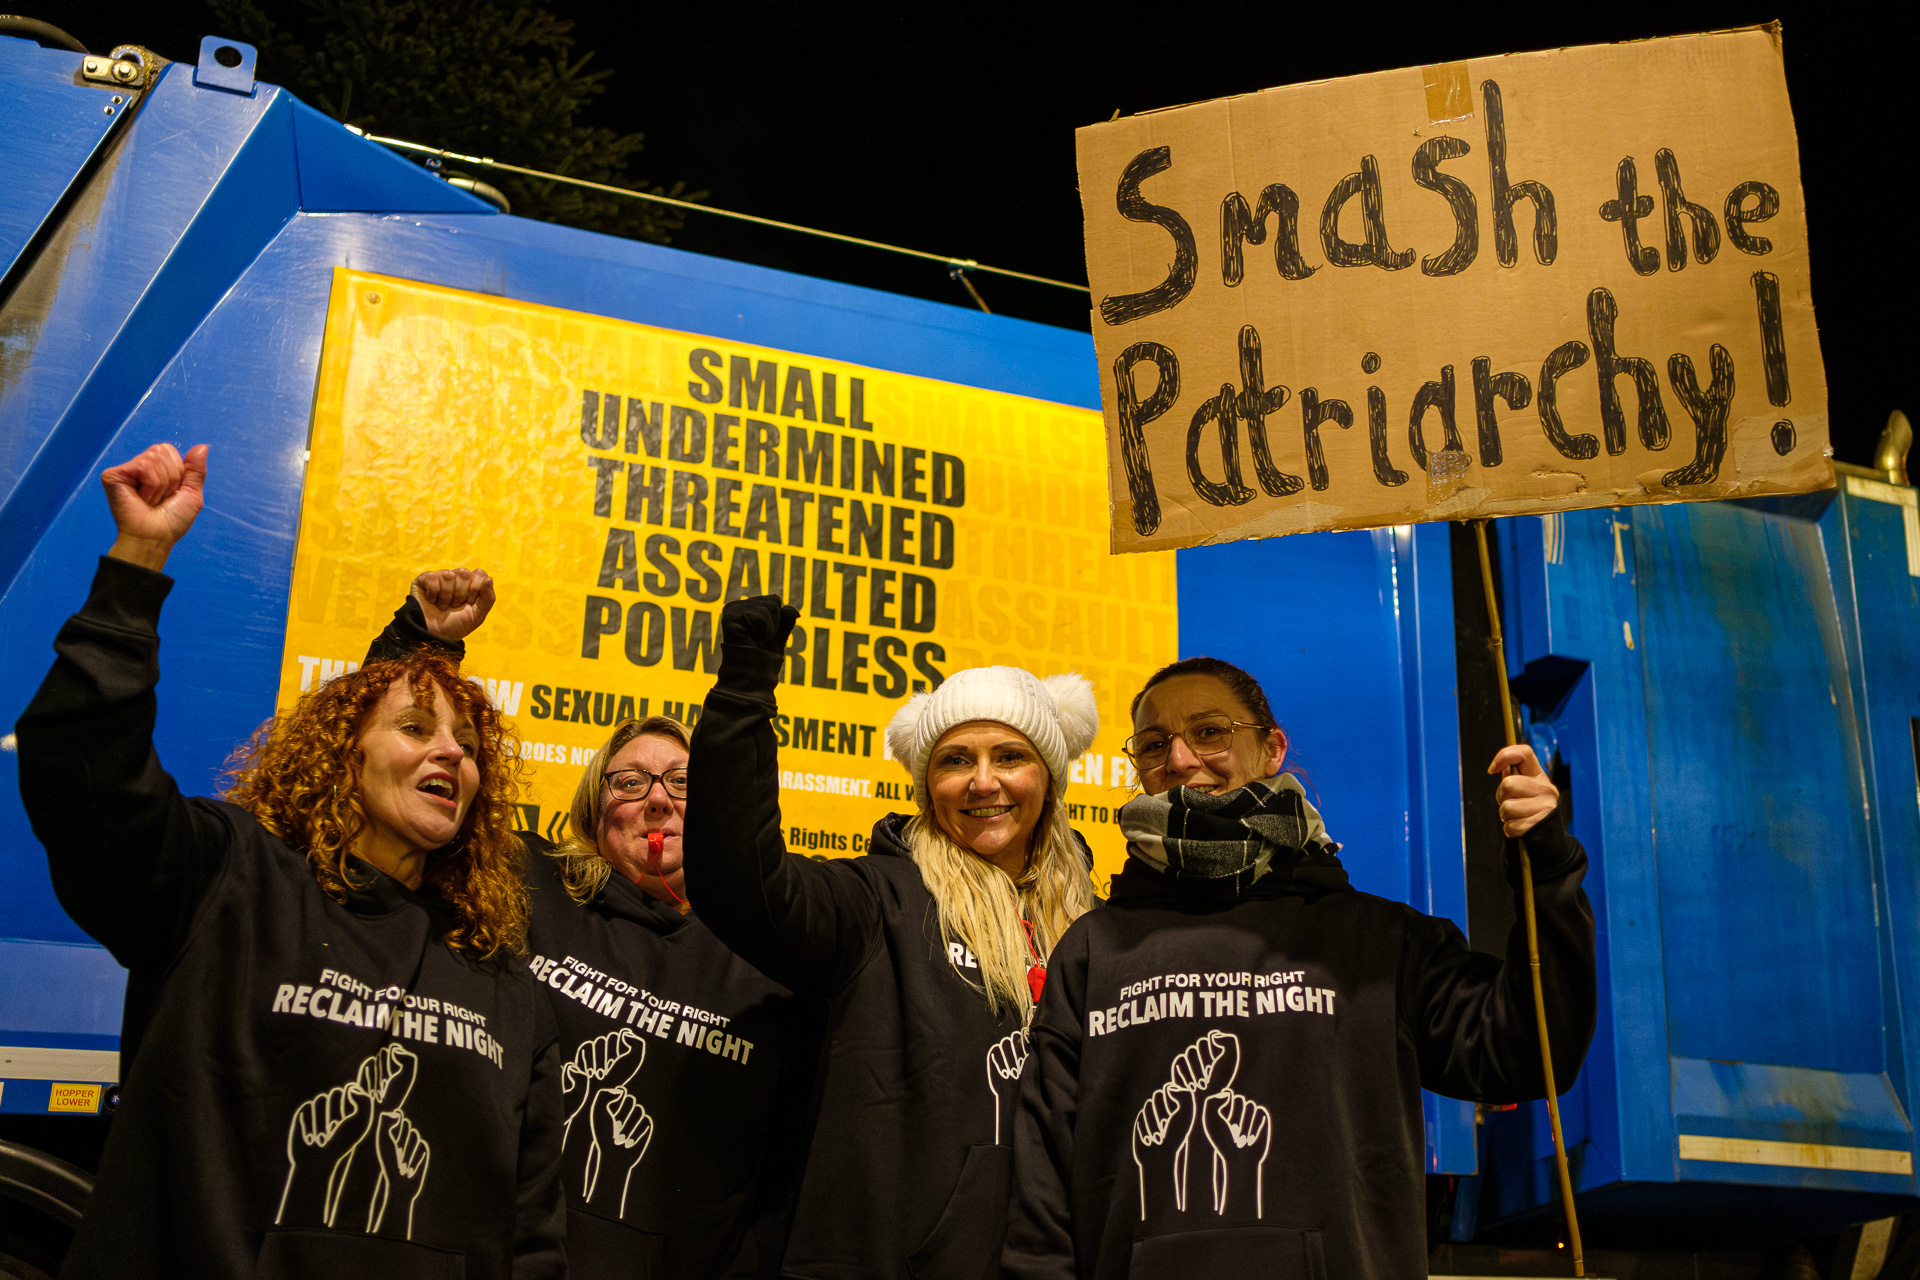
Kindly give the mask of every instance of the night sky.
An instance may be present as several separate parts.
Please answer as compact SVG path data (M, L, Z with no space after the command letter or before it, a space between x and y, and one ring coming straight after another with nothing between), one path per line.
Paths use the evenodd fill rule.
M1113 116L1290 83L1556 46L1608 42L1782 21L1809 216L1814 298L1826 360L1835 456L1864 465L1892 408L1915 412L1915 261L1913 20L1873 24L1856 5L1752 3L1421 6L1190 4L1126 6L895 6L858 14L809 6L590 4L559 1L548 7L577 21L578 48L617 70L592 122L648 134L636 174L708 191L711 204L1077 282L1085 279L1072 130ZM674 241L679 248L971 306L942 266L695 215ZM146 43L168 58L191 59L210 24L196 0L139 4L112 0L25 0L21 10L64 27L99 52L121 42ZM995 312L1085 330L1086 295L976 275L979 290ZM500 157L539 168L539 156Z

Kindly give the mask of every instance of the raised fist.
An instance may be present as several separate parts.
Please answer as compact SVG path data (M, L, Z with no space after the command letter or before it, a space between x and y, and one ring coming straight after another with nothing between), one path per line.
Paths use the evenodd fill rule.
M570 1136L572 1123L595 1090L624 1087L644 1062L645 1046L638 1033L629 1028L621 1028L581 1043L571 1061L562 1064L561 1076L566 1117L563 1145Z
M1240 1058L1240 1047L1237 1035L1213 1029L1174 1059L1169 1082L1172 1087L1203 1093L1213 1093L1230 1087L1236 1077Z
M420 603L428 631L438 639L459 642L479 628L497 601L493 581L484 570L456 568L422 572L413 582L410 594Z
M587 1158L583 1187L584 1199L597 1200L623 1218L632 1171L644 1157L654 1131L654 1121L639 1100L622 1087L597 1091L591 1110L592 1147Z
M374 1103L356 1082L326 1090L296 1108L288 1130L287 1151L290 1167L275 1222L296 1226L333 1226L356 1150L365 1139L375 1119Z
M385 1111L397 1111L405 1105L418 1071L419 1058L400 1044L389 1044L363 1061L357 1074L356 1084Z
M1010 1033L990 1047L987 1057L987 1075L989 1087L994 1097L995 1119L995 1144L1001 1143L1001 1116L1003 1108L1003 1088L1009 1093L1016 1087L1028 1056L1028 1041L1024 1030Z
M1018 1081L1028 1055L1028 1047L1025 1032L1015 1031L1002 1038L990 1048L987 1059L989 1087L998 1095L1000 1083Z
M621 1028L583 1043L575 1053L575 1065L584 1067L593 1080L603 1088L621 1087L628 1083L643 1063L646 1049L640 1034L629 1028Z
M1231 1207L1237 1211L1250 1211L1255 1218L1263 1216L1264 1163L1272 1145L1272 1116L1266 1107L1228 1089L1207 1098L1202 1108L1202 1126L1212 1150L1212 1186L1214 1211L1224 1216Z
M162 443L153 445L129 461L103 471L100 478L118 534L109 555L156 570L162 568L173 545L187 533L202 508L208 445L195 445L183 458L172 444Z
M382 1116L377 1127L374 1147L378 1162L379 1178L374 1190L366 1228L368 1232L410 1239L414 1204L424 1186L430 1154L429 1146L410 1122L397 1111Z
M778 596L764 595L740 600L726 605L721 616L722 643L756 647L775 653L784 653L787 640L799 616L798 608L782 604Z
M1196 1118L1198 1099L1194 1093L1169 1083L1154 1090L1137 1115L1131 1133L1131 1147L1139 1178L1140 1214L1143 1221L1148 1215L1150 1202L1171 1192L1175 1210L1184 1211L1187 1203L1187 1172L1191 1134Z

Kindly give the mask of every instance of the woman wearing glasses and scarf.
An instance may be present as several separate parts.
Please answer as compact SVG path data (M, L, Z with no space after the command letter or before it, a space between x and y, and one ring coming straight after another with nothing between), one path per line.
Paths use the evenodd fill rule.
M567 1257L575 1279L737 1276L777 1264L781 1243L779 1204L790 1184L818 1014L732 953L690 909L682 869L690 735L678 720L657 716L621 724L585 767L573 798L567 839L558 845L526 831L530 967L549 999L560 1031L565 1134L561 1177L568 1201ZM443 570L423 574L368 659L430 645L458 657L494 602L493 584L481 570ZM751 1246L740 1245L757 1218Z
M1016 1172L1004 1267L1019 1279L1262 1275L1284 1280L1425 1276L1422 1090L1504 1105L1545 1096L1524 933L1516 923L1504 961L1470 951L1454 924L1351 888L1324 825L1296 779L1280 772L1288 745L1257 682L1236 666L1196 657L1161 670L1134 700L1130 750L1146 793L1120 811L1130 855L1105 907L1082 918L1055 949L1016 1117ZM1592 1034L1596 1008L1593 915L1580 886L1587 858L1557 817L1557 792L1527 747L1507 747L1492 760L1500 809L1506 835L1524 840L1532 862L1554 1070L1563 1090L1574 1081Z

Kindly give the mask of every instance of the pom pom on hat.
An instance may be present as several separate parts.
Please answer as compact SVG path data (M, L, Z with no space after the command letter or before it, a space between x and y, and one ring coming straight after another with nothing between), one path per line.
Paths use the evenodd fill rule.
M1066 788L1069 763L1087 751L1098 729L1099 715L1091 683L1082 675L1070 672L1040 679L1021 668L998 666L965 669L948 678L937 690L916 694L895 713L885 733L891 754L905 766L913 779L915 801L923 808L927 807L926 768L933 746L953 727L975 721L998 722L1017 730L1032 742L1050 771L1057 794Z
M1077 759L1089 749L1099 728L1099 716L1093 688L1089 680L1079 673L1063 673L1044 678L1041 683L1055 703L1068 760Z

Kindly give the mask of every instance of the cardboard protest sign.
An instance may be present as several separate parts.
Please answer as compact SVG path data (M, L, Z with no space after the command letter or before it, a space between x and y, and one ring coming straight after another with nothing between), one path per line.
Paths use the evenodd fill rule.
M1150 113L1078 130L1078 159L1108 444L1113 549L1126 551L1414 521L1803 491L1832 485L1824 376L1811 300L1797 148L1776 27L1483 59L1295 86Z
M483 681L519 736L527 774L519 825L560 840L582 770L618 721L662 713L693 725L719 665L719 612L727 599L772 592L801 607L774 723L789 847L821 856L861 854L874 821L890 811L912 811L903 768L888 757L883 728L905 698L968 666L1009 663L1043 674L1078 669L1093 680L1104 725L1089 753L1070 765L1069 813L1094 850L1101 882L1125 857L1116 811L1130 796L1125 700L1178 651L1173 555L1118 559L1106 553L1103 430L1099 414L1072 406L343 269L336 270L314 412L279 694L282 709L318 682L354 667L422 568L482 566L498 581L499 606L468 643L466 674Z

